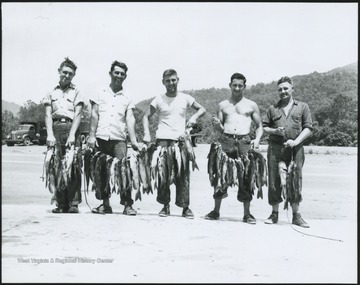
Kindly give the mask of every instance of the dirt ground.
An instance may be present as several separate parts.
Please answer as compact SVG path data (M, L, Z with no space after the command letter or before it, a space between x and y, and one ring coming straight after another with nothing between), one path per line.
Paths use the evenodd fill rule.
M256 226L242 223L243 207L236 199L236 188L229 189L229 197L223 200L220 220L214 221L205 220L204 216L213 209L214 203L206 169L209 145L198 144L195 150L200 171L191 172L191 208L195 216L192 221L181 217L182 209L174 205L175 191L172 191L171 216L164 219L158 216L161 206L156 200L156 193L150 195L142 194L142 201L136 201L134 205L139 215L132 217L123 215L118 194L111 198L114 215L96 215L91 213L85 199L92 208L99 205L92 192L83 197L79 214L52 214L50 202L51 195L40 178L43 170L44 146L2 146L2 282L33 282L118 283L357 283L357 148L333 148L307 147L303 178L303 200L300 211L305 220L310 224L309 230L290 225L292 214L281 207L278 225L268 225L263 223L272 211L267 202L267 187L264 191L264 199L253 199L250 210L257 220ZM262 146L262 152L266 157L266 146Z

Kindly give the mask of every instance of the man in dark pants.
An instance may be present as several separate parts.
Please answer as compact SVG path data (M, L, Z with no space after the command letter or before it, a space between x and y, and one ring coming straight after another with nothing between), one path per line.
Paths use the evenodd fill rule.
M74 84L70 83L75 75L77 67L70 59L65 58L58 70L60 78L59 83L53 90L49 92L42 102L45 107L45 123L47 130L47 145L51 147L55 146L55 154L58 160L62 160L65 154L66 148L75 144L76 147L81 147L81 143L79 130L79 126L81 122L81 116L84 102L81 94ZM81 179L76 179L74 175L66 186L62 182L54 195L58 207L51 211L54 213L78 213L78 206L81 202Z
M95 149L120 160L127 156L127 131L129 135L133 149L137 151L138 147L135 131L135 118L133 114L134 105L130 96L123 89L123 82L126 78L128 69L125 63L114 61L111 66L109 73L111 80L110 85L103 88L94 97L90 99L91 109L90 132L88 142L88 147ZM110 203L110 197L111 193L105 193L104 189L100 189L100 193L97 194L96 198L104 201L101 205L91 210L94 213L109 214L113 212ZM120 195L120 204L124 206L123 214L133 216L137 214L132 207L134 201L131 196L131 188Z
M269 135L268 160L268 172L269 178L268 195L269 203L272 207L272 213L264 223L273 224L278 222L278 213L279 205L283 200L281 196L282 192L281 183L278 167L279 162L283 161L288 168L290 163L293 159L297 167L299 182L299 195L289 200L293 213L292 223L301 227L309 228L309 226L300 215L299 210L299 205L302 199L301 193L302 179L302 169L305 159L303 141L311 135L312 129L312 122L310 110L307 104L296 100L292 96L294 89L291 78L286 76L278 79L278 90L280 98L278 103L269 107L266 114L263 124L265 133Z
M169 69L164 71L162 82L166 89L166 93L158 96L153 99L143 118L144 134L143 140L147 143L151 141L149 126L149 120L156 112L159 117L159 122L156 137L157 146L164 147L172 146L179 141L179 137L185 133L186 129L192 127L201 116L205 115L206 110L190 95L177 91L179 78L175 70ZM183 208L182 216L186 218L194 218L193 214L189 207L190 199L190 174L188 164L184 176L179 179L175 182L176 186L176 205ZM158 216L166 217L170 215L170 187L166 187L158 189L157 201L164 205ZM186 112L189 107L197 111L186 121Z
M247 154L251 147L258 149L260 140L262 136L263 132L259 108L255 102L244 97L243 93L246 87L246 79L244 75L239 73L234 73L231 77L229 85L231 92L231 98L222 101L218 104L217 115L213 117L214 130L222 134L219 142L221 143L222 149L228 157L235 158L239 157L243 154ZM256 224L256 220L250 212L250 203L252 199L252 194L250 190L250 184L247 180L244 187L239 187L237 199L243 203L244 211L243 222L250 224ZM217 220L220 216L220 209L222 200L228 196L227 191L228 186L220 189L214 188L214 196L215 203L214 210L207 214L204 218L211 220ZM256 126L256 136L254 140L251 140L250 135L252 121Z

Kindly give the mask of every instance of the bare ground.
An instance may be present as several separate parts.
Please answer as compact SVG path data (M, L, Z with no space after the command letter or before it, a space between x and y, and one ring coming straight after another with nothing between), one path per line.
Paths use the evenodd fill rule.
M50 194L40 179L45 147L31 146L2 147L2 282L29 282L164 283L357 283L357 148L331 148L307 147L304 171L302 215L311 227L304 229L290 225L292 213L281 208L279 224L267 225L263 223L272 210L267 203L266 187L264 200L253 198L251 211L257 220L256 226L242 223L243 207L236 199L236 189L230 189L228 198L223 201L220 221L208 221L203 218L213 207L212 191L206 173L206 161L209 145L199 145L195 149L200 170L191 173L191 208L196 216L192 221L181 217L181 209L171 203L171 216L163 219L157 215L162 206L156 202L156 193L149 195L143 194L142 201L136 201L134 205L138 212L136 217L124 216L116 194L111 199L114 215L95 215L90 213L84 194L79 215L64 214L56 215L51 213ZM91 207L99 206L93 192L89 192L87 199ZM263 153L266 157L266 147L262 147Z

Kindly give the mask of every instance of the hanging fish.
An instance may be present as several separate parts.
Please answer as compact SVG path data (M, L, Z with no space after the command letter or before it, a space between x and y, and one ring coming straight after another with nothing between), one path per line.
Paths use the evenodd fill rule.
M105 165L105 184L104 191L106 194L106 196L110 197L112 192L110 191L112 190L110 185L111 175L111 169L112 163L114 159L112 156L108 155L107 154Z
M133 155L130 155L129 159L131 174L132 188L136 191L135 196L135 201L139 199L141 201L140 181L139 172L139 165L138 161L137 156L136 154L131 154Z
M86 191L88 192L90 177L91 165L92 153L92 149L88 148L87 147L84 151L84 160L83 158L84 164L84 173L85 177Z
M48 147L47 150L44 163L45 175L45 187L48 187L49 182L49 178L51 170L52 166L53 168L53 163L55 152L55 146L51 147ZM52 193L51 190L50 192Z
M111 164L110 171L110 175L109 184L111 193L117 193L118 188L117 177L118 174L117 169L117 164L119 160L119 159L115 157L112 162Z
M188 159L192 162L192 168L194 172L195 168L199 170L199 168L196 162L196 158L194 150L192 144L191 140L191 136L187 133L185 133L185 134L179 137L179 142L181 142L184 146L184 150Z

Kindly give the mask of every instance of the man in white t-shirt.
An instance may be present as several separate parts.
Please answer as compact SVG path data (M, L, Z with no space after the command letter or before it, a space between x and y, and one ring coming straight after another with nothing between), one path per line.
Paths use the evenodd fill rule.
M135 130L135 118L133 113L134 105L131 98L123 89L122 85L127 76L127 67L125 63L114 61L111 66L109 74L111 79L111 83L100 90L94 97L90 99L91 107L91 111L90 132L88 142L88 146L91 148L116 158L121 159L127 156L127 134L128 132L133 149L138 151L138 145ZM113 212L110 203L110 197L111 193L106 193L104 186L96 194L96 198L104 201L99 207L92 209L93 213L109 214ZM131 188L120 196L120 204L125 206L123 214L135 216L137 212L132 208L133 200L131 197Z
M149 118L157 112L159 119L158 127L156 133L156 145L166 147L171 146L178 141L180 136L184 135L187 128L193 127L198 119L203 116L206 112L205 108L195 101L193 97L187 94L177 91L179 79L176 71L172 69L164 70L162 82L166 88L166 93L158 96L153 99L143 118L144 135L143 142L148 143L151 139L149 127ZM188 218L193 218L193 214L189 207L190 199L189 195L190 181L190 172L188 168L184 173L184 177L175 181L176 189L176 205L183 208L182 216ZM170 187L159 188L157 192L157 201L164 206L158 215L165 217L170 215ZM189 107L197 111L186 121L186 112Z

